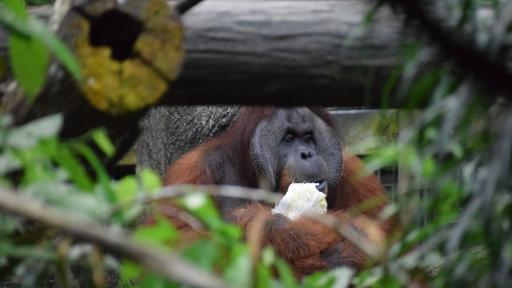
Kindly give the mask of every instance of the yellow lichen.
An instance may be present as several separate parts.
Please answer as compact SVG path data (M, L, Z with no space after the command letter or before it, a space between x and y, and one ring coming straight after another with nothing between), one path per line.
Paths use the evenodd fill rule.
M144 30L137 39L134 46L134 55L130 58L120 61L111 58L111 48L91 46L88 40L89 30L89 23L83 18L77 19L82 32L76 39L75 52L80 63L84 80L82 87L84 95L92 106L99 110L112 114L121 114L142 109L156 103L168 88L169 80L176 79L183 57L182 39L183 35L181 26L178 21L174 21L168 14L153 14L151 7L144 11L140 15L152 14L144 24ZM157 3L166 1L153 1Z

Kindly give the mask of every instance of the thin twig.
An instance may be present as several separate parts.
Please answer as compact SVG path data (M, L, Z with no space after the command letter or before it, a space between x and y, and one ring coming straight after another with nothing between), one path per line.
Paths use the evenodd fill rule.
M197 287L226 287L227 285L221 280L215 276L207 272L201 270L179 258L176 254L158 249L143 246L133 241L127 231L120 229L114 229L76 217L67 212L47 206L40 201L22 194L0 188L0 209L31 219L48 226L55 227L79 239L96 244L108 251L113 252L139 263L150 270L170 280Z
M203 229L204 227L202 223L195 217L191 214L182 209L178 209L178 208L166 205L166 206L159 207L161 208L160 212L166 216L168 217L175 218L181 221L182 221L188 225L194 230L199 231Z
M265 202L271 204L275 204L282 198L283 194L275 193L259 189L229 185L200 185L185 184L181 185L177 185L167 186L163 188L158 192L154 194L145 194L137 198L130 202L120 204L119 206L114 206L111 211L111 215L126 207L127 207L137 204L145 204L171 198L181 197L193 193L201 193L218 197L228 197Z
M262 201L271 204L275 204L282 198L282 194L270 192L264 190L230 185L192 185L187 184L183 185L176 185L164 187L161 191L153 195L145 195L135 201L138 203L149 203L163 199L173 198L183 196L192 193L202 193L214 196L240 198L255 201ZM346 238L374 259L379 259L383 253L383 248L379 244L372 241L352 225L350 221L343 221L331 215L320 215L316 216L307 216L317 221L336 230L342 236Z
M371 240L354 226L350 220L343 220L333 216L326 214L328 215L308 215L308 217L317 221L320 223L333 228L336 232L350 241L364 252L373 259L381 259L384 253L384 248L381 244L383 243L375 243Z
M48 20L48 24L53 31L57 31L58 28L63 19L68 12L71 6L73 5L72 0L56 0L53 6L53 12L49 21Z
M181 196L189 194L193 192L205 193L212 196L221 197L228 197L244 199L255 201L262 201L271 204L275 204L282 198L283 194L271 192L265 190L245 187L230 185L194 185L185 184L181 185L176 185L164 187L160 192L147 198L146 201L153 201L164 198L169 198Z

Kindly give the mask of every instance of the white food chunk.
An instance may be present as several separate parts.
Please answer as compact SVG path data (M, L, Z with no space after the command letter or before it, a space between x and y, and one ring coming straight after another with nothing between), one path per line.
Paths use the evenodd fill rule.
M325 214L327 211L326 195L316 189L317 183L292 183L288 188L288 190L283 198L277 203L275 208L271 210L273 214L281 214L293 220L296 219L302 215L313 214Z

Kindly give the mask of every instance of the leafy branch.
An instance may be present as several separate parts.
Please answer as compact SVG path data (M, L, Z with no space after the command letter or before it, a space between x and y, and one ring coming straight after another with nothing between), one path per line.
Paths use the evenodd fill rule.
M103 248L108 251L121 255L141 264L148 269L157 273L172 281L177 281L186 284L199 287L209 287L214 288L227 286L223 281L209 273L201 270L181 259L173 253L154 248L150 248L137 243L130 238L130 233L120 228L107 227L99 224L84 220L73 215L49 206L39 201L19 193L2 188L0 188L0 209L18 215L31 219L48 226L57 228L62 231L78 239L93 243Z

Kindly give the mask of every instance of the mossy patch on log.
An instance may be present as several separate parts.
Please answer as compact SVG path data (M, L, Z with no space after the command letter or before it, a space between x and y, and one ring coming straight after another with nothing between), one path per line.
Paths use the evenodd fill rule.
M76 55L80 63L84 80L81 87L85 97L93 107L103 112L116 115L139 110L154 105L163 95L169 87L170 82L176 78L179 72L183 58L183 36L182 27L177 17L172 15L165 1L155 0L142 5L143 11L137 11L136 18L130 13L120 10L108 10L97 16L91 15L84 17L76 17L71 24L76 25L81 33L76 38L74 47ZM140 33L123 35L118 37L115 33L128 33L121 27L114 27L119 24L120 20L125 20L124 25L141 25ZM133 43L127 42L126 37L133 37ZM101 30L116 29L120 30L112 32ZM98 36L93 33L105 34ZM121 18L119 17L134 17L134 18Z

